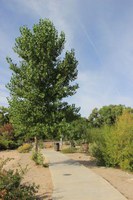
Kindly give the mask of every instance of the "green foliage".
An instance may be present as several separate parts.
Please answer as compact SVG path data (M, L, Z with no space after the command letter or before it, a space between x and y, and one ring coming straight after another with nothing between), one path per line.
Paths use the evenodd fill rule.
M0 150L2 150L13 149L17 147L17 145L15 141L9 140L6 139L1 136L0 137Z
M4 125L0 127L0 150L13 149L17 148L18 147L17 138L15 136L13 127L11 123L8 123L4 124Z
M122 114L124 110L128 110L133 112L133 110L130 108L126 107L122 105L111 105L107 106L104 106L98 110L97 108L93 109L93 110L88 119L89 123L89 125L92 127L96 127L94 128L99 127L97 128L104 126L104 125L109 126L114 125L119 116L122 115Z
M5 107L1 106L0 107L0 127L7 123L9 123L9 109Z
M39 140L38 144L40 149L43 149L44 148L44 144L43 140Z
M72 145L80 141L80 143L84 142L88 142L89 140L88 123L86 119L84 118L79 117L78 119L74 120L70 123L68 123L64 132L64 135L63 135L65 139L65 140L69 140L71 144L71 146L74 146Z
M35 195L37 192L38 188L39 187L34 184L30 185L31 184L21 184L25 170L23 170L21 169L20 173L17 169L16 171L10 170L7 171L3 169L4 165L11 159L8 159L4 160L0 160L0 199L7 200L13 199L14 200L19 200L17 199L26 200L34 200L36 199Z
M95 142L94 143L90 143L89 146L89 151L90 155L96 158L97 160L97 164L100 165L105 165L105 164L102 148L102 144L101 146L99 142L99 144Z
M96 137L93 137L93 143L90 147L90 151L92 155L96 157L99 163L99 164L114 167L120 167L125 170L128 170L133 171L133 115L132 113L128 111L124 111L117 121L117 122L114 127L105 126L105 127L98 129L99 133L94 136Z
M8 141L4 139L0 136L0 150L4 150L8 149L9 145L9 141Z
M119 119L116 125L116 129L115 132L117 135L118 146L119 154L119 166L123 169L124 169L128 170L133 171L133 114L127 111L128 112L124 112L122 116Z
M66 152L66 154L69 153L76 153L77 151L78 150L74 147L67 147L69 148L62 149L61 152L65 154Z
M97 164L102 166L106 165L105 162L103 154L103 151L101 149L102 145L100 145L94 142L95 143L90 143L89 146L89 152L91 156L96 158L97 162Z
M18 152L21 153L26 153L30 152L32 148L32 144L26 143L24 144L18 148Z
M39 165L45 166L44 161L44 157L42 153L40 152L33 151L32 156L32 160L35 161L36 164Z
M57 140L58 140L62 137L63 138L67 138L70 132L70 126L72 121L77 120L81 117L80 116L79 113L78 115L79 109L78 107L77 109L73 103L71 106L66 103L63 103L63 107L62 105L58 110L58 116L56 118L56 123L53 123L52 126L51 130L48 132L51 132L51 137L52 135L51 139L53 139L53 138Z
M9 109L4 107L0 107L0 150L13 149L17 147L18 146L17 143L13 127L11 123L10 124L9 115Z
M70 111L74 108L61 100L65 98L74 94L79 86L75 83L73 83L77 77L77 65L78 63L76 59L74 50L64 53L64 59L61 55L64 48L65 40L65 34L62 32L59 34L50 20L46 19L41 19L38 24L33 25L32 30L25 26L20 28L20 36L16 40L14 50L17 53L21 60L18 64L14 64L10 58L7 58L7 62L8 62L12 71L12 76L10 82L7 87L10 91L11 97L9 101L11 118L15 131L18 136L22 136L24 139L28 138L32 138L35 136L39 138L43 138L48 136L50 132L54 132L53 128L56 124L61 122L66 116L70 116Z

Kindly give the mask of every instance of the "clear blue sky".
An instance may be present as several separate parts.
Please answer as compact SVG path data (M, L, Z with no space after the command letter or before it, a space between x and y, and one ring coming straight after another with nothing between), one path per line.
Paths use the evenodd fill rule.
M76 105L81 107L81 111L82 116L88 116L93 108L111 104L122 104L133 107L133 0L54 0L0 0L0 105L7 105L6 97L8 97L9 93L5 86L9 81L11 77L11 72L5 58L9 56L15 61L17 57L11 48L14 46L15 38L19 36L19 26L26 25L31 28L33 24L38 23L40 18L48 18L53 21L54 24L59 31L63 30L66 35L66 49L74 48L76 52L76 57L79 62L78 68L79 72L77 81L80 87L75 95L68 99L69 103L75 103Z

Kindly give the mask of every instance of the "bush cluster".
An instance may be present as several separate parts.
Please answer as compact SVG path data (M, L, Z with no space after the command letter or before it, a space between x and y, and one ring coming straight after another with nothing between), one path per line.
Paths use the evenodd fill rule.
M4 166L9 160L10 159L2 160L1 158L0 163L0 199L5 200L12 200L10 199L17 200L19 199L24 200L33 200L37 199L35 195L36 194L38 190L38 186L37 186L34 184L22 184L21 182L23 178L24 170L21 169L20 173L17 169L16 171L10 170L4 170Z
M11 123L7 123L2 125L0 123L0 150L13 149L17 148L18 147L17 138L15 136L13 127Z
M17 143L15 141L6 139L0 136L0 150L14 149L17 147Z
M133 171L133 114L132 114L128 112L124 112L119 118L117 122L114 127L104 127L100 129L101 133L97 135L99 136L97 137L95 136L92 141L92 144L90 144L89 150L92 156L96 157L98 162L100 165L104 165L112 167L120 167L121 169Z

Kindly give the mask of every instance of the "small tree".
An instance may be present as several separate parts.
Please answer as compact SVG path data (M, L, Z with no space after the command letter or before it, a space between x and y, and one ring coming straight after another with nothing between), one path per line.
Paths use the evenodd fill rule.
M36 137L36 145L38 140L43 134L48 132L49 128L54 124L60 121L62 121L66 114L61 111L67 109L66 105L63 101L63 98L73 95L78 87L77 83L71 84L77 77L77 65L78 63L75 57L74 49L65 53L64 58L61 54L64 48L65 40L65 35L62 31L60 35L59 35L53 24L50 20L46 19L45 20L41 19L38 24L34 25L32 30L25 26L20 28L20 36L16 40L14 50L17 53L21 60L20 60L19 64L14 64L11 59L12 58L7 58L10 68L13 72L10 82L7 87L9 88L10 92L10 98L9 100L11 119L17 134L21 134L24 138L28 137L31 138ZM37 151L37 145L36 148Z

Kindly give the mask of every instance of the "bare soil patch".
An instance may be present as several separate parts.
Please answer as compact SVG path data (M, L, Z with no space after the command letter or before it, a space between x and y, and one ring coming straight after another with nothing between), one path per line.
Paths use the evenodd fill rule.
M110 168L104 167L100 167L96 165L96 163L95 159L90 156L89 156L84 153L75 153L71 154L67 154L70 158L77 161L83 165L89 168L97 174L101 176L105 179L112 185L129 200L133 200L133 174L123 171L119 169Z
M0 157L5 158L13 158L13 160L9 161L5 167L7 169L15 169L19 167L19 163L23 168L27 167L27 172L24 176L23 182L34 183L37 185L40 185L39 189L38 194L39 199L51 200L52 198L51 199L53 188L53 186L50 172L49 168L45 168L40 166L37 166L31 159L31 153L19 153L15 150L13 151L4 151L0 152Z

